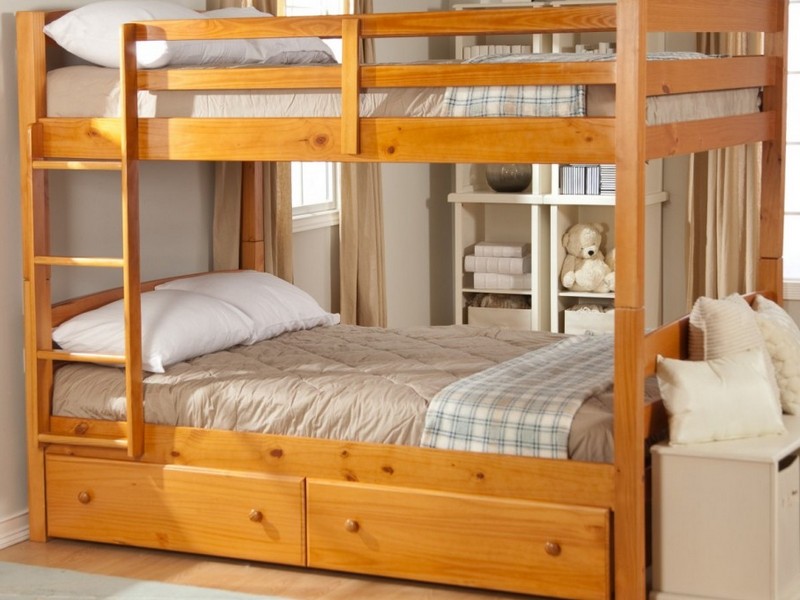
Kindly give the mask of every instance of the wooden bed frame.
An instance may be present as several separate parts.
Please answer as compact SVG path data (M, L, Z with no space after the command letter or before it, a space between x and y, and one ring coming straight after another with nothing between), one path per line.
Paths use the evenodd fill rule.
M47 118L45 100L47 43L41 27L63 12L24 12L17 15L20 116L31 538L69 537L561 597L640 599L646 594L646 438L664 425L663 411L643 408L644 378L654 372L656 355L685 356L686 320L644 334L644 168L646 160L751 142L763 142L759 287L781 295L785 98L786 0L620 0L607 5L252 20L160 22L124 25L123 119ZM138 167L139 160L232 160L248 161L294 160L444 162L617 163L617 285L615 301L615 463L598 464L148 425L142 421L139 292L152 285L139 282ZM616 85L616 118L363 118L357 113L360 87L422 87L434 81L441 85L572 83ZM558 31L616 31L617 62L507 65L358 65L359 38L504 33L544 33ZM123 259L93 259L49 256L46 181L48 169L117 169L123 174ZM135 71L135 40L305 35L343 38L344 58L340 66L222 70ZM266 119L136 118L136 86L158 89L242 88L341 88L342 118ZM110 422L54 417L50 410L53 364L63 359L123 363L127 366L128 422ZM124 297L129 326L126 357L71 355L53 350L50 333L55 322L118 297ZM645 126L645 96L755 86L764 88L761 113L659 126ZM647 31L755 31L766 33L766 55L703 61L645 61ZM52 310L49 277L52 265L102 265L123 268L124 289L80 299ZM263 267L259 224L245 217L244 269Z

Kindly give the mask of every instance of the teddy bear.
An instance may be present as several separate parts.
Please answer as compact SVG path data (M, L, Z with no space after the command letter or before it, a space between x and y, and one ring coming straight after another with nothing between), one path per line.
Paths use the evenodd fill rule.
M480 293L475 295L469 304L472 306L487 308L525 309L530 308L530 304L526 297L519 295L498 294L484 293Z
M561 282L564 288L570 291L595 292L613 292L615 279L613 270L606 261L601 249L603 226L596 223L578 223L569 228L562 236L562 244L566 251L561 271ZM609 255L614 257L613 249Z

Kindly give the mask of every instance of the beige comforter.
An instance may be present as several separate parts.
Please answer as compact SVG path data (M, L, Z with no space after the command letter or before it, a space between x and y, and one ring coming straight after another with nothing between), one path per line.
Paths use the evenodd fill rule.
M171 366L164 374L147 374L145 381L145 418L149 423L410 445L419 445L428 403L439 390L456 380L562 338L556 334L458 326L413 328L394 330L339 325L286 334L251 346L239 346ZM54 405L55 415L114 420L125 419L124 376L119 368L74 363L58 369L55 380ZM576 415L569 441L569 455L575 459L607 462L613 459L612 418L610 392L587 401Z

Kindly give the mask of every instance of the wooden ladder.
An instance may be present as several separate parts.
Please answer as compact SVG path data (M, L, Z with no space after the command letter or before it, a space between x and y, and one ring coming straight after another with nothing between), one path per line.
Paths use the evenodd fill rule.
M144 425L141 336L141 291L139 237L139 182L137 93L135 59L133 44L126 41L121 75L122 84L120 122L120 160L57 160L44 158L44 143L41 125L35 124L29 128L28 150L30 203L23 207L24 231L26 318L26 347L36 351L27 353L27 382L35 391L37 401L38 441L42 444L54 443L126 450L130 457L140 457L144 450ZM49 248L50 233L46 184L46 173L53 170L70 171L120 171L121 177L122 258L62 256L51 255ZM123 355L69 352L53 348L52 337L53 316L50 278L52 266L118 268L122 270L125 331L125 351ZM50 398L56 361L85 362L124 366L126 394L126 435L122 438L94 435L73 435L52 433L50 425Z

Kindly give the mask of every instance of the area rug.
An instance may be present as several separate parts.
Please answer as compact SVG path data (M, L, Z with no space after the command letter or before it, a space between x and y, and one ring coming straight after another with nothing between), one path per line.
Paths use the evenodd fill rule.
M282 600L274 596L264 596L198 587L132 579L120 577L90 574L65 569L41 567L9 562L0 562L0 600L89 600L112 599L137 600L252 600Z

